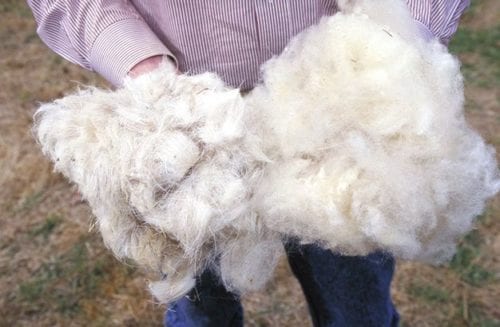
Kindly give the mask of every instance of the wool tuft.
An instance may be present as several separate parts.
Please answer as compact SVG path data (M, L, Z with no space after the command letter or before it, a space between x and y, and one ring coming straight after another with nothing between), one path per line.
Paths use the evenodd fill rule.
M151 74L127 80L123 89L112 91L90 88L43 106L35 114L35 132L44 152L54 163L56 169L78 185L80 191L92 208L105 243L120 258L131 258L140 265L162 274L164 280L152 284L152 291L162 302L168 302L188 292L194 285L196 276L225 253L224 245L231 240L231 236L246 232L242 225L255 230L254 216L249 209L250 190L248 181L257 173L255 167L264 157L252 137L245 137L246 129L243 121L245 106L239 91L227 88L217 76L208 73L195 76L178 75L166 66ZM228 255L243 258L245 248L227 247ZM221 275L235 275L222 269Z
M427 42L420 38L416 24L403 2L396 0L364 1L343 1L344 11L322 21L292 40L284 53L263 65L263 82L246 99L255 129L264 141L262 150L273 161L265 167L264 176L252 200L253 206L271 230L350 255L364 255L376 250L384 250L401 258L438 263L449 259L454 253L457 239L472 228L474 218L483 211L486 200L499 192L500 182L494 151L465 123L463 108L463 86L458 61L436 40Z

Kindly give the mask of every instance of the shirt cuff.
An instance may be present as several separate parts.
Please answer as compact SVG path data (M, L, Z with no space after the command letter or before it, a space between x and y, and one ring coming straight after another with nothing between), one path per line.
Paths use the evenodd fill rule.
M170 57L177 64L175 57L172 54L158 38L144 21L137 19L124 19L111 24L100 33L93 44L89 56L89 61L92 69L98 73L114 85L118 87L122 86L124 79L131 68L141 61L147 58L158 55L164 55Z

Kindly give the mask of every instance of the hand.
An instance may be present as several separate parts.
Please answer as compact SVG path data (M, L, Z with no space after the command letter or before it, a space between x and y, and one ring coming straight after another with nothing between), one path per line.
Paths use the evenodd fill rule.
M133 67L127 74L133 78L135 78L144 74L152 71L159 67L164 61L173 65L174 65L173 60L166 56L160 55L156 55L158 56L153 56L145 59L140 62ZM180 72L176 69L177 73Z

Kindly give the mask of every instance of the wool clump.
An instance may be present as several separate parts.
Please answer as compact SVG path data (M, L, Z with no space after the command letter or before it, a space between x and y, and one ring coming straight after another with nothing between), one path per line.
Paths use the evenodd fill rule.
M263 69L263 82L246 99L255 129L263 137L262 150L273 161L266 166L263 178L252 200L253 206L263 218L264 224L272 230L351 255L364 255L376 250L384 250L400 258L437 263L450 259L454 252L457 239L472 228L474 218L483 211L486 200L498 192L500 184L494 149L486 145L480 136L466 124L463 109L463 83L458 61L436 40L428 42L420 37L417 25L402 1L393 0L367 1L344 1L342 12L310 28L291 41L284 53L266 63Z
M166 65L153 73L132 80L128 78L123 89L112 91L90 88L43 106L35 114L35 131L44 153L55 163L55 169L77 184L82 195L89 203L97 219L97 224L105 242L119 258L130 258L142 266L161 273L165 277L163 281L153 283L153 293L163 301L170 301L184 294L194 286L196 276L227 250L230 256L243 258L246 249L233 246L235 235L256 234L253 238L259 240L257 221L249 208L249 181L254 174L258 174L257 164L265 158L251 137L245 137L244 102L238 90L227 88L217 76L208 73L196 76L178 75ZM224 271L220 272L228 281L233 274Z
M55 168L75 183L92 208L105 243L120 258L130 258L142 266L162 274L164 279L151 284L152 293L162 302L169 302L187 293L195 284L196 277L205 269L216 270L227 288L242 293L262 287L270 277L282 251L281 241L290 237L349 255L362 255L381 249L400 258L436 263L449 259L454 252L456 240L473 227L474 217L482 212L486 200L498 192L500 185L494 151L465 122L463 108L463 84L458 61L437 41L424 41L402 0L360 1L339 1L342 11L305 30L293 39L282 54L263 65L262 82L246 96L241 96L239 90L228 87L214 74L178 75L167 66L133 80L127 79L124 88L114 91L89 88L42 106L35 115L35 134L44 152L54 163Z

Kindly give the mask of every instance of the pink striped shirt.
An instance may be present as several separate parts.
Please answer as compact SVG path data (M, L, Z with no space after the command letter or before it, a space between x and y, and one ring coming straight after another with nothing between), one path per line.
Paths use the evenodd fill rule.
M249 89L258 81L260 65L274 55L281 52L291 37L318 21L322 16L334 14L337 10L336 0L162 0L27 0L38 24L37 32L47 45L67 60L99 73L115 85L120 85L129 70L140 61L155 55L169 55L174 59L181 71L195 74L207 71L217 72L229 85ZM456 30L460 16L469 4L469 0L406 0L415 19L421 23L424 30L446 43Z

